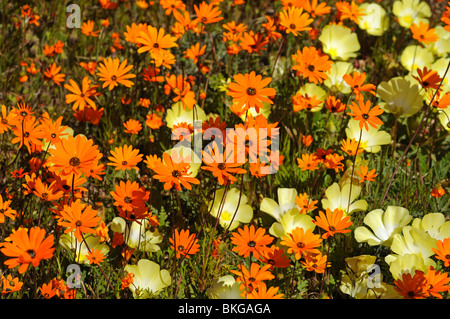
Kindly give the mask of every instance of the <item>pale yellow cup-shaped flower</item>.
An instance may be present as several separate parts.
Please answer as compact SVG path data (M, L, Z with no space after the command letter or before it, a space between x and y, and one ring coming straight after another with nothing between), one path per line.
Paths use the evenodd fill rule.
M390 143L392 139L390 134L385 131L378 129L369 126L369 130L362 129L362 133L357 120L350 119L347 127L345 131L348 138L352 139L359 140L361 133L360 148L364 149L367 152L376 153L380 151L382 145L386 145Z
M243 299L240 288L241 282L236 281L234 277L230 275L226 275L221 277L214 280L210 288L207 289L206 292L209 299Z
M348 93L352 92L352 88L344 81L343 76L346 74L351 74L353 71L353 64L348 62L342 61L336 61L326 73L329 77L324 81L324 85L329 88L333 92L340 92L344 94L348 94Z
M381 36L389 27L389 18L386 14L386 10L380 5L376 3L363 3L359 5L359 9L362 9L366 14L358 18L358 24L359 28L366 31L370 35L377 36Z
M368 205L367 201L363 199L356 200L359 196L362 189L360 185L352 184L348 182L341 186L337 183L334 183L325 190L325 198L321 199L322 206L324 210L329 209L332 211L339 209L343 211L344 215L348 215L354 212L367 210Z
M426 48L422 47L419 45L408 45L403 51L400 57L400 62L403 67L407 70L411 72L417 69L422 69L425 67L429 67L434 61L434 57L432 53Z
M281 216L294 207L299 208L295 201L298 194L297 190L294 188L278 188L277 191L278 198L278 202L272 199L267 197L263 198L260 204L260 210L268 214L274 218L274 219L279 220Z
M428 23L428 19L431 15L431 10L429 5L425 1L415 0L398 0L393 3L392 11L398 20L398 23L403 27L409 29L413 23L418 24L420 21Z
M340 60L345 61L352 57L356 57L360 49L360 45L356 33L352 32L350 28L340 25L326 25L322 30L321 34L318 39L322 44L323 48L323 52L329 55L332 60Z
M147 259L140 259L136 265L126 265L124 269L127 273L134 273L133 282L128 288L132 291L134 299L146 299L158 294L166 287L170 285L171 281L171 277L168 270L161 270L159 265L156 263Z

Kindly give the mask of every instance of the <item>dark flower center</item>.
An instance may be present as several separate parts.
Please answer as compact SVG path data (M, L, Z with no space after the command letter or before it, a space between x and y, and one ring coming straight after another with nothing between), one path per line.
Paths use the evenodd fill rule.
M335 227L334 226L330 226L329 229L331 231L335 231Z
M178 248L179 251L184 251L185 247L183 245L179 245Z
M289 28L291 29L295 29L296 27L297 26L293 23L291 24L290 24Z
M177 170L175 170L172 172L172 176L176 178L180 177L181 176L181 172Z
M226 169L226 165L224 163L220 163L219 162L218 167L220 170L225 170Z
M297 243L297 247L300 248L304 248L305 246L306 245L302 242L298 242L300 243Z
M30 256L31 258L35 258L36 254L34 250L33 249L29 249L28 251L27 249L27 252Z
M74 167L77 166L79 166L81 163L79 158L77 157L73 157L69 160L69 164Z
M314 65L308 65L308 67L307 67L309 71L313 72L315 69Z
M112 81L116 81L117 78L116 75L113 75L111 78Z
M445 255L445 259L450 260L450 254L446 254L448 255Z
M248 89L247 87L246 93L251 96L252 96L256 94L256 90L255 88L249 87Z
M81 227L82 225L82 223L79 219L77 222L76 220L75 226L77 227Z
M362 116L366 121L369 117L369 115L367 114L363 114Z
M158 43L154 43L153 46L155 48L159 48L159 44Z
M249 241L248 244L249 247L255 247L256 243L252 240L253 241Z
M128 164L127 161L123 161L122 164L123 166L124 164L124 166Z
M2 124L8 124L8 120L5 118L4 117L1 121Z
M124 198L124 202L127 203L131 203L132 201L132 199L131 198L127 196L127 197Z

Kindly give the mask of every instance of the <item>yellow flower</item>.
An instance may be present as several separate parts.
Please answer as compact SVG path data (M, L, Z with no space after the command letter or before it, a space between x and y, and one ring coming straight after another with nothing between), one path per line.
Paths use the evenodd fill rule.
M238 227L240 223L249 223L253 217L253 208L247 204L248 200L247 196L235 188L230 188L225 195L225 189L222 188L216 191L213 199L208 204L208 209L213 217L219 218L219 224L224 228L228 228L230 231Z
M173 129L175 125L182 123L186 123L194 126L194 115L195 113L195 119L202 122L206 120L206 114L203 109L196 105L192 109L184 108L182 102L178 102L173 104L171 108L166 110L166 125L171 129Z
M361 186L353 184L350 188L351 183L346 183L341 186L337 183L334 183L326 189L325 194L326 198L323 198L321 202L324 210L329 209L333 212L336 208L344 211L344 216L359 211L363 211L367 209L368 205L367 201L363 199L355 201L359 196L362 190ZM350 199L350 205L348 204Z
M386 14L385 9L380 5L376 3L363 3L359 5L359 9L362 9L366 14L358 18L358 25L361 29L366 31L370 35L377 36L381 36L389 27L389 18Z
M364 149L367 152L376 153L380 151L382 145L388 145L391 141L391 135L384 131L379 130L369 126L369 130L362 130L360 145L359 147ZM357 120L350 119L347 127L345 131L347 138L354 139L357 141L359 140L361 130Z
M388 206L386 210L379 209L373 210L366 215L364 219L364 224L370 227L370 229L364 226L357 227L354 232L355 239L359 242L367 242L370 246L383 245L389 247L392 242L393 236L401 232L404 226L406 226L412 219L412 217L407 209L397 206Z
M61 235L60 239L60 243L62 247L75 253L75 262L82 264L89 264L89 260L87 258L89 251L94 249L99 250L102 254L106 256L109 252L109 247L107 244L103 243L100 236L93 235L89 234L84 236L85 241L78 242L74 235L74 231Z
M309 229L314 230L316 225L313 222L313 218L306 214L300 214L299 208L293 208L285 213L275 222L272 225L269 229L269 233L274 236L280 238L284 236L289 236L286 234L292 233L293 230L297 228L303 228L305 232Z
M332 65L331 70L327 71L328 79L324 80L324 85L328 87L331 91L336 93L339 92L346 94L352 92L352 88L348 85L346 81L343 80L343 76L346 74L351 74L353 71L353 64L348 62L342 61L337 61Z
M438 119L439 117L440 122L444 128L445 129L448 131L450 131L450 108L448 107L445 109L443 109L439 110Z
M133 283L128 287L132 291L134 299L145 299L150 298L160 293L163 289L171 284L171 277L169 271L160 269L160 265L154 262L147 259L140 259L136 265L126 265L124 269L126 272L134 274Z
M214 280L210 288L207 289L206 292L209 299L243 299L240 288L241 282L237 282L233 276L229 275L225 275Z
M115 217L112 221L110 229L114 232L123 233L125 242L131 249L137 249L140 251L151 252L155 252L160 251L160 247L158 245L163 241L163 237L159 232L157 228L150 230L149 220L145 218L140 220L139 223L135 221L131 222L131 225L128 225L124 219L120 217Z
M316 99L322 101L321 103L314 107L308 110L311 112L315 112L319 111L323 108L324 104L324 102L328 94L322 87L316 84L312 83L307 83L301 87L297 93L302 95L305 96L307 95L309 97L316 96Z
M357 53L360 49L360 45L356 33L352 32L350 28L342 25L326 25L322 30L321 34L318 39L322 44L323 48L323 52L327 54L334 60L336 59L345 61L352 57L356 57Z
M424 231L430 235L434 239L443 241L446 238L450 238L450 221L447 221L445 217L442 213L429 213L420 218L415 218L413 221L412 226Z
M417 69L423 69L424 67L428 67L434 62L434 58L432 53L427 49L421 46L417 45L408 45L403 51L400 57L400 62L403 67L410 72Z
M400 25L405 28L409 29L411 25L415 23L417 24L421 21L424 22L428 22L427 18L431 16L431 10L429 6L426 2L418 0L398 0L394 2L392 12L397 18Z
M274 218L274 219L279 220L281 216L294 207L299 208L295 201L298 194L296 188L278 188L277 192L278 198L278 203L272 199L267 197L263 198L260 204L260 210L268 214Z
M423 95L419 85L418 85L407 78L399 77L395 77L387 81L383 81L378 85L376 93L382 100L378 105L386 111L392 113L396 116L402 116L409 117L415 114L423 108Z

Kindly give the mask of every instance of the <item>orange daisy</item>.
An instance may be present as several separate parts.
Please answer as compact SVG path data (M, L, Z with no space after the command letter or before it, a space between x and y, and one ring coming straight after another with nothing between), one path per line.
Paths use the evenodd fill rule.
M86 256L86 257L89 261L89 264L96 264L98 265L104 261L105 257L105 255L98 249L94 249L90 250Z
M19 265L19 274L23 274L28 268L30 264L34 267L38 267L41 261L52 258L55 248L53 247L54 243L54 236L52 235L45 237L45 229L36 226L28 230L27 228L20 228L13 232L9 237L10 241L2 243L2 247L0 250L6 257L13 257L5 261L4 264L8 266L8 268L13 268Z
M106 164L110 166L115 166L115 170L125 170L132 169L139 170L137 164L142 161L143 154L139 154L139 150L134 148L130 145L126 145L118 147L111 151L111 156L107 158L112 162Z
M297 63L291 68L297 71L297 75L301 75L305 78L308 78L309 82L316 83L314 84L321 83L329 77L326 72L330 70L333 64L333 63L326 54L322 54L314 47L303 47L303 51L297 50L296 54L292 55L293 60Z
M330 112L335 113L339 113L344 112L346 108L346 104L342 102L339 98L337 98L334 96L328 95L326 98L324 105Z
M192 188L191 184L200 184L199 180L190 176L190 165L183 161L186 159L182 157L173 159L168 153L163 153L163 161L155 163L157 164L153 169L155 172L154 178L164 183L164 189L168 190L175 186L175 190L181 191L181 185L183 185L186 189L191 190Z
M288 247L288 253L293 253L296 259L298 260L307 253L317 253L321 252L316 248L321 245L322 239L320 239L320 235L313 234L311 229L307 229L306 231L302 228L296 227L293 231L286 236L282 236L280 244L284 245Z
M83 204L80 199L78 199L69 205L65 205L63 211L61 211L61 219L57 224L66 228L63 233L69 233L74 231L74 235L78 242L83 241L83 234L90 233L94 234L96 233L95 229L98 225L101 219L97 214L97 211L92 209L92 206L90 205Z
M443 240L438 240L437 243L437 248L432 249L435 254L436 254L435 257L440 260L444 261L444 267L449 267L450 265L450 238L446 238Z
M164 55L170 48L179 46L176 42L177 38L165 33L164 28L158 29L150 25L145 28L141 29L138 37L137 35L136 41L140 46L137 53L149 52L151 56L155 61L156 67L159 67L162 63Z
M126 59L120 63L119 58L114 58L108 57L101 62L97 68L98 71L97 74L99 77L99 81L104 82L102 86L103 88L107 87L110 91L120 84L130 88L134 83L128 79L134 78L137 76L135 74L131 74L127 73L133 68L133 65L127 65L127 61Z
M434 267L430 266L428 269L427 274L425 274L425 276L426 280L429 285L428 293L432 296L439 299L443 299L443 296L439 293L448 291L450 288L450 277L449 279L447 272L435 271Z
M193 45L185 51L184 52L185 57L194 61L195 64L197 64L200 57L204 54L206 49L206 45L203 45L200 49L200 43L197 42L197 43Z
M286 10L283 10L280 14L280 20L279 24L284 27L287 34L291 33L295 36L299 35L299 33L303 31L307 31L311 29L311 27L307 27L314 21L310 18L309 13L303 12L303 8L295 7L291 7Z
M366 72L360 73L358 71L354 71L351 76L349 73L344 74L343 79L352 89L354 94L355 94L355 99L360 100L363 98L361 91L362 92L367 92L375 96L376 94L374 90L376 86L372 84L364 84L364 83L366 79Z
M233 102L237 103L239 108L245 106L246 109L253 107L259 112L259 108L263 107L262 101L273 105L272 101L269 97L276 95L276 90L272 88L264 88L273 80L270 77L263 79L261 75L256 75L254 71L253 71L244 75L240 74L232 76L237 83L232 82L228 86L227 96L228 95L233 97Z
M364 150L364 149L359 147L358 142L353 138L348 138L346 139L341 141L341 150L342 150L347 154L351 156L355 156L360 154L365 151Z
M65 74L60 73L61 67L56 65L56 63L53 63L51 66L44 71L44 79L47 81L52 80L55 84L60 85L61 82L64 82L65 76Z
M92 167L97 165L100 154L97 145L93 145L93 140L89 139L82 135L78 135L75 137L69 135L67 139L61 139L61 141L55 145L55 148L50 149L49 152L51 156L48 158L49 166L49 171L64 175L74 174L79 175L82 173L89 173Z
M310 212L317 208L317 206L314 206L318 203L317 199L316 201L309 199L308 195L305 193L301 193L297 195L295 199L295 203L299 206L301 215L302 214L305 214Z
M417 69L417 72L418 76L413 76L414 80L415 78L425 90L433 89L436 90L438 89L442 79L436 71L427 69L427 67L422 68L424 69Z
M87 76L83 78L81 88L78 85L74 80L70 79L68 84L65 84L64 87L72 93L66 94L65 99L66 103L69 104L74 103L71 108L74 110L83 110L87 105L95 110L96 108L96 103L90 98L99 94L95 90L99 85L91 85L92 82Z
M273 268L286 268L290 266L291 262L289 258L285 255L285 251L284 248L278 247L276 245L272 245L266 252L266 250L261 252L261 255L259 259L260 261L266 264L270 264L271 265L270 269L273 270Z
M360 183L362 183L367 180L368 181L374 181L374 178L378 175L376 174L375 173L376 169L373 169L369 171L368 166L362 165L361 164L359 171L356 171L356 172L360 177L361 178Z
M36 118L33 117L28 120L23 120L21 124L16 126L12 128L12 130L15 136L11 141L12 144L15 144L19 142L19 148L22 148L22 146L26 146L29 153L31 154L36 149L41 147L42 143L42 139L43 135L42 128Z
M352 21L357 24L358 24L359 20L359 17L362 16L366 15L366 14L363 9L360 9L358 5L353 1L350 3L346 1L339 1L337 2L336 3L336 7L338 11L338 16L340 21L342 21L346 19L348 19Z
M83 22L83 24L81 26L81 32L86 35L88 36L97 37L99 36L100 30L94 31L94 21L90 20L86 21L88 22Z
M265 234L265 229L260 227L255 230L254 224L249 227L245 224L244 229L238 228L237 232L233 232L231 240L232 244L237 245L231 250L237 252L241 256L245 258L252 254L255 258L259 259L262 254L269 251L268 245L273 241L273 237Z
M279 289L279 287L271 287L267 288L264 284L264 286L258 287L258 289L253 289L250 293L246 295L246 298L251 299L282 299L284 298L284 294L280 293L278 293Z
M242 282L240 289L241 291L245 289L247 290L243 292L244 296L247 292L251 292L255 289L259 289L263 286L265 286L265 280L270 280L276 277L268 270L272 265L268 264L261 267L258 263L253 262L250 266L250 271L245 266L241 264L237 265L237 266L240 271L234 270L230 270L230 272L238 276L236 279L237 282Z
M113 197L114 201L113 205L120 208L124 211L128 211L132 212L137 208L146 208L146 203L149 199L150 191L146 191L144 187L139 185L138 182L134 181L127 180L126 182L122 181L115 185L115 190L110 192L111 196Z
M321 228L326 231L322 236L323 240L338 233L347 233L351 231L351 230L347 228L353 224L350 220L350 216L343 217L343 211L339 209L335 209L333 212L327 208L325 214L321 211L319 211L319 216L315 217L314 223Z
M302 154L302 158L297 158L298 166L299 167L303 170L302 171L308 170L313 171L319 168L319 166L318 168L319 162L315 154Z
M327 267L330 267L330 263L327 260L327 255L323 255L320 252L316 254L312 253L308 253L304 256L304 260L301 261L302 266L308 271L312 272L313 271L317 273L324 273Z
M410 28L413 38L422 43L426 45L430 44L437 41L438 40L438 36L434 28L429 28L429 24L421 21L419 21L419 24L412 24Z
M132 119L130 119L124 123L123 124L123 125L125 128L124 132L126 133L133 134L138 134L142 129L142 125L138 120Z
M401 278L394 281L394 289L402 296L406 299L423 299L429 296L428 288L429 290L429 285L425 276L423 272L419 270L415 270L414 277L409 273L403 273Z
M311 17L316 18L314 17L325 15L331 12L331 7L326 4L325 2L319 3L318 4L318 0L306 0L303 7L305 11L309 13Z
M189 259L191 254L192 255L196 254L199 250L200 245L198 243L198 239L195 238L195 234L190 234L189 230L181 230L179 233L178 229L175 229L175 232L169 240L171 244L171 248L176 250L176 258L181 258L179 257L184 256Z
M220 16L222 12L213 3L209 3L209 4L204 1L203 2L198 5L200 6L194 5L194 9L196 14L196 20L204 25L214 23L219 21L223 19L224 18Z
M368 99L365 104L361 98L357 104L353 101L349 107L352 112L347 114L352 116L355 120L359 121L359 126L362 131L363 126L368 132L369 128L369 125L377 129L379 125L381 125L384 123L377 116L381 115L385 111L378 105L373 106L375 107L371 107L371 103Z

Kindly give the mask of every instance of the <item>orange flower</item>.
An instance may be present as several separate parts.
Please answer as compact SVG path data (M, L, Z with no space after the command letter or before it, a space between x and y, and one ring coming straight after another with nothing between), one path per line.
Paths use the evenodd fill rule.
M359 17L362 16L366 15L366 14L363 9L359 9L359 7L353 0L350 4L346 1L339 1L337 2L336 3L336 7L338 11L339 20L342 21L346 19L349 19L355 23L358 24L359 20Z
M169 34L165 34L165 30L162 28L158 29L150 25L145 28L141 29L136 39L137 44L140 45L137 53L149 52L151 56L155 61L155 66L158 67L162 64L164 54L168 52L167 50L173 47L178 47L177 43L175 42L177 39Z
M185 51L184 52L186 58L193 60L196 65L198 62L199 57L200 57L204 54L206 49L206 45L203 45L200 49L200 43L197 42L197 43L193 45Z
M77 200L69 205L65 205L63 210L61 213L62 220L58 222L58 226L59 225L66 228L64 233L69 233L73 231L75 237L79 242L83 241L83 234L90 233L94 234L96 233L95 229L98 225L101 219L97 214L97 211L92 209L92 206L81 203L81 199L77 199Z
M358 143L354 138L351 139L349 138L346 139L341 141L341 149L346 153L351 156L353 156L361 154L364 150L363 148L359 148Z
M40 70L36 68L35 63L31 63L29 67L25 70L29 73L33 75L39 72Z
M52 80L55 84L60 85L61 82L64 82L65 74L59 73L61 69L61 67L56 65L56 63L53 63L51 66L44 71L44 79L47 81Z
M431 196L436 198L440 198L446 193L444 189L441 187L435 187L437 188L433 188L431 192Z
M30 264L34 267L39 266L41 260L49 259L52 258L55 248L51 247L54 245L54 236L50 235L45 238L45 230L37 226L29 230L26 228L20 228L12 233L9 237L10 241L2 243L2 247L0 250L6 257L14 257L3 262L9 268L13 268L20 265L19 270L19 274L23 274L28 268Z
M265 15L267 22L260 25L266 29L267 36L269 39L270 43L274 42L278 43L278 41L281 37L282 39L282 34L278 32L277 31L277 27L275 23L275 19L267 15Z
M358 71L354 71L352 75L348 74L349 73L344 74L343 79L352 89L354 94L355 94L355 99L360 100L363 98L361 91L362 92L366 92L370 93L375 96L376 92L373 90L377 87L376 86L372 84L364 84L364 83L366 79L366 73L364 72L360 74Z
M320 235L313 234L311 229L307 229L305 232L303 228L296 227L293 231L286 236L282 236L280 244L289 247L287 253L293 253L296 259L298 260L307 253L319 253L320 251L316 248L320 246L322 240L320 239Z
M400 278L394 281L394 289L402 296L406 299L423 299L428 297L429 295L428 289L429 285L423 272L419 270L415 270L414 277L409 273L403 273L401 280Z
M83 24L81 26L81 32L86 35L88 36L97 37L99 36L100 30L94 31L94 21L90 20L86 21L88 22L83 22Z
M367 180L368 181L374 181L374 178L379 174L375 174L376 169L372 169L369 173L368 166L361 165L359 171L356 171L357 173L360 177L361 178L360 183L362 183Z
M47 117L43 117L40 127L42 132L42 138L43 138L48 142L49 142L53 145L57 144L61 139L61 137L68 135L68 133L63 131L67 130L67 126L63 126L61 125L63 117L61 115L56 121L52 121L51 119Z
M230 272L238 276L236 279L237 282L242 282L240 289L242 290L246 289L243 294L245 296L247 292L251 292L255 289L261 289L261 287L265 285L264 281L273 279L276 277L268 270L272 265L268 264L261 267L258 263L252 262L250 266L250 271L242 264L236 265L240 271L230 270Z
M44 283L40 288L39 286L39 290L42 296L46 299L50 299L54 296L56 295L56 288L53 287L52 283L46 284Z
M306 11L310 14L310 16L314 18L314 17L321 16L327 14L331 12L331 7L327 6L328 5L324 2L318 4L318 0L306 0L303 8Z
M265 299L283 299L284 295L285 294L279 293L278 294L279 287L269 287L269 290L265 285L263 286L257 288L259 289L254 289L248 294L245 296L249 299L260 299L258 300Z
M314 205L318 203L318 201L311 200L309 199L307 194L305 193L301 194L300 192L295 199L295 203L299 206L301 215L302 214L305 214L317 208L318 207Z
M180 10L181 11L185 11L186 7L186 5L180 0L161 0L160 3L160 4L165 11L166 16L167 15L171 15L174 11Z
M171 248L176 250L176 258L180 258L182 255L189 259L191 257L188 255L195 255L199 250L200 245L198 243L198 239L195 238L195 234L190 234L188 230L182 230L179 232L175 228L175 232L169 240L171 244Z
M233 97L233 102L237 103L240 108L244 106L247 109L254 107L258 113L260 108L264 107L263 106L262 102L273 104L272 100L268 97L276 95L276 90L272 88L264 88L272 81L271 77L263 79L261 75L256 75L254 71L249 74L241 75L243 74L234 75L233 78L237 83L232 82L228 86L227 96L228 95Z
M280 25L286 28L286 32L287 34L291 33L295 36L299 35L300 32L309 30L312 28L307 26L313 22L313 19L310 19L309 14L305 12L303 12L303 8L293 7L288 8L290 9L284 10L280 13Z
M237 232L233 232L231 240L232 244L237 245L231 250L237 252L241 256L245 258L252 254L255 258L259 259L263 253L269 251L268 245L272 242L274 238L269 235L265 235L265 229L260 227L255 230L254 224L249 227L245 224L244 229L238 228Z
M159 129L164 123L163 124L163 119L155 113L151 113L146 115L146 119L145 123L149 128L154 129Z
M305 78L308 78L309 82L317 83L321 83L329 77L326 72L330 70L333 64L333 63L326 54L322 54L314 47L303 47L303 51L297 50L296 54L292 55L293 60L297 63L291 68L297 71L297 75L301 75Z
M107 158L112 162L106 164L110 166L115 166L115 170L125 170L132 169L139 170L137 164L142 161L143 154L139 154L139 149L133 149L132 146L125 145L118 147L111 151L111 156Z
M80 62L79 65L85 69L88 72L92 75L95 73L95 70L97 66L97 63L94 61L90 61L88 62Z
M313 171L319 168L318 167L319 162L315 154L302 154L302 159L298 158L297 157L298 167L299 167L303 170L302 171L308 170Z
M346 104L341 101L340 99L330 95L329 94L326 98L325 102L325 106L330 112L335 113L339 113L344 112L346 108Z
M111 195L115 201L113 205L120 208L124 211L132 212L137 209L146 208L146 203L149 199L150 191L146 191L144 187L139 185L136 181L132 182L128 180L126 182L122 181L115 185L115 190L110 192Z
M74 174L79 176L82 172L88 174L93 167L95 167L101 154L98 150L98 146L93 144L93 140L89 139L82 135L78 135L75 137L69 135L67 139L63 139L53 148L49 150L51 156L47 159L50 165L49 170L56 173L64 175Z
M420 84L425 90L433 89L436 90L438 89L442 79L436 71L427 69L427 67L422 68L424 69L417 69L418 76L413 76Z
M361 130L364 128L368 131L369 129L368 125L378 129L378 126L384 124L377 116L381 115L385 111L380 108L379 104L371 108L371 103L369 99L365 104L363 100L359 100L357 105L353 100L349 107L352 112L346 114L353 116L355 120L359 121L359 126Z
M244 50L251 54L253 53L262 54L262 50L263 51L267 50L267 47L265 47L269 42L268 38L263 33L257 32L256 33L252 30L248 31L250 32L244 32L241 39L240 40L240 47L236 48L235 46L234 50L237 51L236 55L240 50L240 49Z
M202 169L212 172L213 176L217 177L220 185L228 184L232 184L238 180L233 174L243 174L247 172L245 169L239 167L243 163L229 163L226 161L226 157L225 153L221 153L217 148L217 144L214 143L215 146L214 151L209 152L203 151L203 161L207 166L201 166Z
M98 265L104 261L105 257L105 255L98 249L94 249L90 250L86 256L86 257L89 261L89 264L96 264Z
M450 266L450 238L446 238L443 240L438 240L437 243L437 250L436 248L432 248L433 252L436 254L436 258L443 261L444 263L444 267L446 267Z
M160 69L154 66L150 65L146 68L144 68L142 73L141 74L143 77L145 81L152 82L162 82L164 81L164 77L159 75L157 75L161 73Z
M223 19L224 18L219 15L223 12L219 11L218 7L213 4L214 3L209 3L209 4L204 1L203 2L198 5L200 6L194 5L194 9L196 14L196 20L201 23L205 25L205 24L209 24L217 22Z
M449 279L447 272L435 271L434 267L430 266L427 273L425 276L427 283L429 286L428 293L434 297L438 298L439 299L443 299L442 294L441 296L440 292L445 292L449 290L450 289L450 285L448 285L450 281L450 277Z
M61 198L63 194L63 191L59 189L59 185L58 185L56 180L52 181L50 184L42 182L41 178L39 177L35 179L34 184L33 194L34 194L42 199L42 200L47 201L53 201Z
M419 21L419 25L415 24L415 23L411 25L410 29L412 33L413 38L422 43L426 45L430 44L437 41L438 40L438 36L434 28L429 28L429 24L421 21Z
M13 209L10 206L10 205L12 201L10 200L5 200L5 202L0 194L0 224L4 223L5 221L5 217L9 217L11 220L15 220L16 215L17 217L17 212Z
M121 64L119 58L115 58L113 59L109 57L101 62L97 69L98 70L97 75L100 77L99 80L104 82L102 86L104 88L108 86L108 88L110 91L120 84L130 88L134 83L128 79L137 77L135 74L127 74L133 67L133 65L127 65L127 60L125 59Z
M323 255L320 252L316 254L311 253L307 253L304 257L304 261L301 261L302 266L308 271L313 271L317 273L324 273L327 267L331 267L328 261L327 260L327 255Z
M192 110L196 104L195 93L191 90L190 85L188 85L182 90L178 89L180 88L174 88L172 92L176 95L173 99L174 103L175 102L181 101L184 109L187 109Z
M86 75L82 81L81 90L76 82L71 79L69 80L69 84L66 84L63 86L73 94L66 94L65 99L65 103L69 104L74 102L72 108L74 111L78 109L83 110L87 105L95 110L96 110L96 106L95 102L90 98L99 94L95 91L98 85L91 85L91 81Z
M126 133L133 134L138 134L142 129L142 125L138 120L132 119L130 119L124 123L123 124L123 125L125 128L124 132Z
M174 161L170 155L166 153L163 153L163 162L156 162L157 165L153 168L156 174L154 178L164 183L164 189L168 190L175 186L175 190L181 191L181 184L187 189L191 191L192 187L190 183L196 184L200 184L200 181L197 179L189 176L190 165L187 163L185 163L183 157L178 158L176 157Z
M344 164L340 162L344 160L344 157L338 154L334 153L332 154L330 154L326 155L324 162L324 166L328 169L334 169L334 170L336 173L344 169Z
M316 95L309 96L308 94L303 94L299 92L297 92L292 98L293 108L294 112L298 112L302 110L311 110L315 108L320 106L320 104L324 102L323 101L319 99L318 99Z
M48 46L47 43L44 47L43 52L45 56L49 57L53 57L55 54L55 48L52 44L52 46Z
M3 274L0 278L0 287L2 287L2 295L4 295L18 291L22 288L24 282L20 282L18 277L13 278L11 274L7 274L9 275L5 277Z
M309 147L312 143L314 140L312 136L310 135L302 135L302 142L305 147Z
M339 209L335 209L333 212L327 208L326 211L326 215L321 211L319 211L319 216L315 217L314 223L321 228L326 231L322 236L323 240L338 233L347 233L351 231L350 229L346 229L353 224L350 220L350 216L343 217L343 211Z
M13 111L9 112L8 113L5 105L2 105L1 107L0 124L0 134L2 134L9 130L7 129L12 129L13 126L15 126L16 113Z
M273 245L266 251L266 250L261 252L261 255L259 259L260 261L266 264L270 264L271 265L270 269L272 270L275 268L286 268L290 266L291 264L290 259L283 253L285 252L284 248L281 248L274 245Z
M41 138L42 140L43 135L41 127L36 119L33 117L28 120L23 120L21 124L14 127L12 130L15 136L11 141L12 145L19 142L19 149L24 145L26 146L30 154L37 148L41 147L42 143Z

